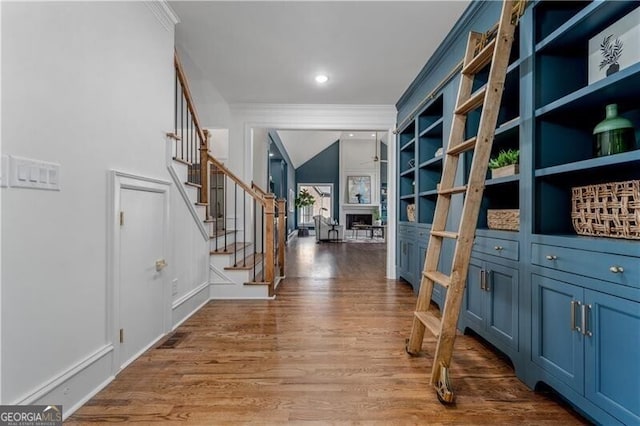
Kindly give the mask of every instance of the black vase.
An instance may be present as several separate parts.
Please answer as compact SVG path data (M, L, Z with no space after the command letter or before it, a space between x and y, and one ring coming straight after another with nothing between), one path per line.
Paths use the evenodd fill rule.
M618 63L613 63L607 68L606 72L606 76L609 76L619 71L620 67Z

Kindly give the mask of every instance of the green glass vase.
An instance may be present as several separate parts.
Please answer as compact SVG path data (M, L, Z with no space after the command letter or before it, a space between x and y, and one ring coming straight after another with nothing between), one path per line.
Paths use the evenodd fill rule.
M593 131L594 139L594 156L604 156L628 151L634 148L635 144L635 131L630 120L622 117L618 116L617 104L610 104L606 106L606 118L595 127Z

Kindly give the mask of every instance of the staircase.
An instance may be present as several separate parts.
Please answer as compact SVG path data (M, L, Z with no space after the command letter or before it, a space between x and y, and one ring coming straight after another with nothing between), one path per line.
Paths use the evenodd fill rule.
M211 299L232 298L273 298L279 281L284 277L284 251L286 234L285 211L285 200L276 200L273 194L267 193L256 186L246 184L214 157L209 152L209 133L201 127L193 102L186 77L176 53L174 60L176 73L175 92L175 110L174 131L167 134L167 154L168 168L177 189L184 199L204 238L209 239L209 269L210 295Z

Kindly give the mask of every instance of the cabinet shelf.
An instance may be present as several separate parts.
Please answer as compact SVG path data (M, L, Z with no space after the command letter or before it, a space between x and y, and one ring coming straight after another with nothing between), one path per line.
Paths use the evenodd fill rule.
M572 45L589 39L592 35L596 34L609 25L624 16L639 5L633 2L613 1L614 2L594 1L583 8L549 34L536 44L536 52L554 50L561 51L566 55L566 48ZM582 7L586 2L576 2L571 7ZM545 13L552 9L547 9L541 8L542 17L546 18ZM569 9L566 13L573 13Z
M584 111L597 109L598 114L603 115L604 106L609 103L637 103L640 90L640 63L637 63L593 84L585 86L577 90L551 102L537 109L535 113L536 117L541 117L551 113L555 114L567 112L570 109L576 119L584 119L581 115L575 113Z
M415 138L414 138L410 140L400 148L400 151L407 151L414 148L415 140Z
M508 176L492 179L489 179L485 181L485 186L492 186L503 185L509 183L518 182L520 178L520 177L521 176L519 174Z
M438 193L438 191L436 190L430 190L428 191L424 191L419 193L419 196L424 197L437 197Z
M586 160L539 169L535 170L535 176L538 177L551 176L559 174L574 172L585 170L590 170L611 166L619 167L621 165L630 163L639 162L638 169L640 169L640 150L627 152L603 157L594 158Z
M414 167L400 173L400 177L409 177L414 175L415 173L415 167Z
M415 194L410 194L406 195L400 196L400 199L403 200L413 200L415 198Z
M442 130L443 118L441 117L428 127L422 131L421 131L419 135L420 137L428 135L442 135Z
M441 169L443 165L443 155L440 155L424 162L419 165L420 168L426 168Z

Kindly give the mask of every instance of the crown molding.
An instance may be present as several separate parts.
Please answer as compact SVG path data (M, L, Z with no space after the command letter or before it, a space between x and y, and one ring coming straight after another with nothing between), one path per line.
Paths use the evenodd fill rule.
M179 18L175 12L170 6L166 0L145 0L144 2L146 6L150 9L161 25L169 32L173 31L176 24L180 22Z

